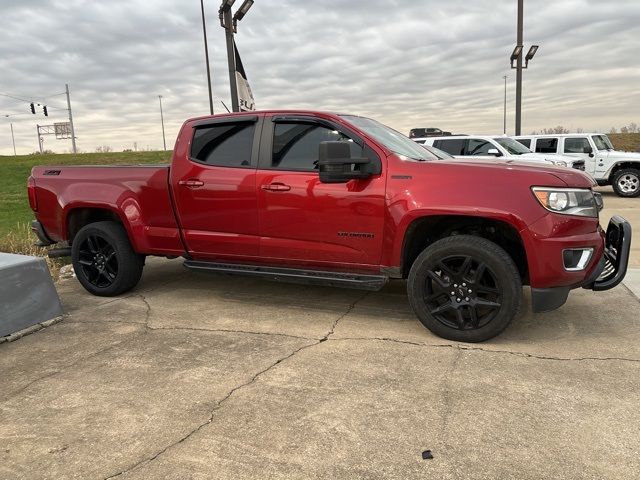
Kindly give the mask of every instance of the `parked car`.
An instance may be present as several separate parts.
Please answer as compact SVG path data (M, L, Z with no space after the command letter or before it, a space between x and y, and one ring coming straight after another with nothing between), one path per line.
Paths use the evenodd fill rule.
M622 197L640 197L640 153L616 151L606 135L594 133L582 134L558 134L518 136L512 137L531 150L540 153L559 153L581 159L586 162L585 171L594 177L599 185L612 185L616 194Z
M442 131L441 129L437 128L415 128L410 130L409 138L414 138L420 137L439 136L446 136L451 135L451 132Z
M413 140L423 145L433 146L458 158L472 157L490 159L497 157L514 158L521 160L540 163L544 165L552 164L557 166L573 168L579 170L584 170L585 162L581 159L555 154L536 154L513 139L503 136L499 137L466 135L460 136L417 138Z
M372 290L380 289L391 279L406 279L410 304L421 322L435 334L456 341L479 342L496 336L506 328L522 307L522 284L531 286L533 311L553 310L564 304L572 288L603 290L615 287L626 274L632 227L623 218L613 217L605 234L599 225L600 195L591 191L596 183L584 172L551 166L539 167L503 159L488 161L441 159L397 131L368 118L309 111L266 111L206 116L185 121L177 137L170 165L132 166L35 166L28 180L28 199L37 219L31 225L43 246L64 242L49 255L70 255L78 281L93 295L116 296L133 288L141 277L146 255L184 257L184 266L195 271L259 277L273 280Z

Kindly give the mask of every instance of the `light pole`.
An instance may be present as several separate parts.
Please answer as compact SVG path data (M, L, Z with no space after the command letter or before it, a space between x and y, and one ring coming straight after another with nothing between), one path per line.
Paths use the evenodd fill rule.
M504 97L503 128L503 134L506 135L506 122L507 102L507 75L503 75L504 83Z
M209 59L207 38L205 17L204 6L203 0L200 0L201 6L202 23L204 40L205 56L207 76L208 88L209 99L210 113L212 116L214 113L213 106L213 102L211 81L211 77Z
M14 134L13 125L14 124L10 123L11 134L12 138L12 142L13 146L14 156L17 156L16 151Z
M516 107L515 130L515 135L521 135L521 114L522 92L522 70L528 68L528 62L533 58L539 47L538 45L531 46L525 57L525 64L523 67L523 60L522 56L523 50L523 0L518 0L517 33L517 44L512 53L510 59L512 69L516 69ZM514 67L514 60L516 64Z
M166 147L165 132L163 116L162 101L162 95L158 95L160 108L161 122L162 128L163 144L163 148L166 152Z
M240 112L238 97L238 93L236 77L235 48L234 39L234 35L237 31L237 22L241 20L246 14L253 4L255 0L245 0L232 17L231 8L236 0L224 0L219 9L219 17L221 26L226 30L226 40L230 86L232 106L232 112Z

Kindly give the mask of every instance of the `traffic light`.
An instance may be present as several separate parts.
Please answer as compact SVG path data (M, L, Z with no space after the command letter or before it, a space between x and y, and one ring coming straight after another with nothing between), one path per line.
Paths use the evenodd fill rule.
M37 113L35 111L35 107L34 103L30 103L30 105L31 113L33 114Z
M44 116L48 116L48 112L46 104L45 106L44 104L43 109Z

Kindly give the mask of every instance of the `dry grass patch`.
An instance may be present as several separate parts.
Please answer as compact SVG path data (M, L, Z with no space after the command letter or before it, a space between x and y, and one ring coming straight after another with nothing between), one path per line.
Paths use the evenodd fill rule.
M70 263L70 258L60 258L52 259L47 256L47 249L35 246L36 239L30 229L30 225L23 223L19 223L14 229L2 237L0 237L0 252L42 257L46 260L50 273L54 280L57 281L60 268L66 264Z

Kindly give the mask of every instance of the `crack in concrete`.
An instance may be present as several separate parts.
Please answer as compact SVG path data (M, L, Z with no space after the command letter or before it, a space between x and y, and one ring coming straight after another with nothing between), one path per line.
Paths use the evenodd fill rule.
M144 459L127 468L105 478L104 480L112 479L126 474L154 461L170 449L184 442L204 428L213 422L216 412L221 409L226 401L233 396L236 392L253 384L263 375L271 370L283 362L291 358L302 351L318 345L323 342L327 341L334 332L339 322L347 316L354 309L357 304L365 298L369 293L367 293L351 303L343 314L336 318L331 327L323 337L315 342L304 345L281 357L267 367L253 375L248 381L233 388L219 401L215 405L206 421L198 425L185 435L176 441L168 445L149 458Z
M548 356L505 350L496 350L462 344L458 345L454 344L430 344L390 338L384 337L343 337L332 339L332 341L379 341L396 343L429 348L448 348L466 351L478 351L487 353L506 354L527 358L531 358L543 360L560 361L619 361L636 363L640 363L640 359L635 359L620 357L574 357L576 358Z
M273 336L309 340L319 340L318 338L308 337L289 334L272 332L266 332L252 331L229 329L215 329L205 328L183 327L149 327L150 330L155 331L167 330L205 332L235 333L239 334L256 335Z

